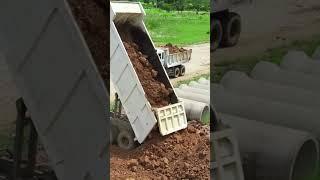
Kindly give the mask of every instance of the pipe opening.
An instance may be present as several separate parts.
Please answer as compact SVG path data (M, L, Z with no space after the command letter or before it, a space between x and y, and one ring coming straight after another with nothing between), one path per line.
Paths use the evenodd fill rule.
M318 160L318 155L317 144L312 140L308 140L303 144L298 153L296 157L295 161L291 170L291 174L292 180L305 180L311 177L316 174L315 173L317 168Z

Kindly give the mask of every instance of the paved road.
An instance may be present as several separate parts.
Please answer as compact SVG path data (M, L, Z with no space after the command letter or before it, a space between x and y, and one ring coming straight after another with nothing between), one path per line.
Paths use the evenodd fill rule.
M0 54L0 130L5 127L6 127L16 119L15 102L18 96L17 93L15 85L13 82L11 75L8 70L7 66L1 53Z
M255 0L255 3L251 6L245 6L239 7L234 10L242 16L243 29L240 41L238 45L231 48L219 49L212 55L214 63L245 56L253 56L261 53L270 48L288 44L295 40L299 40L308 39L316 34L320 34L319 30L320 28L320 0L315 0Z
M210 68L210 44L209 43L205 44L193 45L184 47L184 48L193 50L192 55L190 62L189 62L185 64L186 68L186 72L185 76L173 79L171 79L171 81L174 85L174 83L181 80L190 78L195 75L202 74L209 72ZM112 83L110 83L110 87L111 95L110 93L111 101L113 101L114 97L115 90Z

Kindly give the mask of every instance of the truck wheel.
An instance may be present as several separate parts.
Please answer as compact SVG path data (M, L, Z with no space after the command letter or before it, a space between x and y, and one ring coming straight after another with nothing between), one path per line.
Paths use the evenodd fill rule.
M180 69L181 68L177 67L175 68L174 69L174 78L178 78L180 74Z
M241 16L236 13L232 12L228 14L228 16L222 21L223 33L222 39L221 41L221 45L224 47L230 47L235 45L238 43L241 31Z
M134 135L131 133L127 131L124 130L120 132L117 138L117 143L120 148L127 150L133 149L135 146Z
M211 46L211 50L215 51L219 46L221 42L223 34L223 30L221 22L219 19L213 19L211 25L211 36L210 40Z
M185 74L185 66L181 66L180 69L180 76L184 76Z

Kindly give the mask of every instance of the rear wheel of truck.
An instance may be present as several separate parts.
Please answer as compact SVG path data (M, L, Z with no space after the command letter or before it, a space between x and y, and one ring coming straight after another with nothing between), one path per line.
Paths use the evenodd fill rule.
M182 65L180 68L180 76L184 76L185 74L185 66Z
M175 67L174 70L174 78L178 78L180 75L180 68L179 67Z
M230 12L222 22L223 32L223 34L221 42L221 46L225 47L229 47L233 46L237 44L239 40L241 31L241 17L237 13L231 12Z
M223 34L223 30L221 22L219 19L214 18L212 21L211 28L211 35L210 40L211 46L211 50L215 51L220 45L222 38Z
M135 138L134 134L128 131L124 130L122 130L118 135L117 139L117 143L120 148L127 150L133 149L134 148L136 144L135 145L134 136Z

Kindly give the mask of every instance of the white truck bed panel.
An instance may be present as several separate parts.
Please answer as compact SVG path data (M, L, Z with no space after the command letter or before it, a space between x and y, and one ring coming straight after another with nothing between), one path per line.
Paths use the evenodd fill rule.
M169 54L169 55L165 57L164 61L164 65L165 64L167 68L175 67L176 66L181 65L190 61L192 52L192 49L182 52L171 54Z
M104 151L108 144L109 97L106 89L95 65L89 50L72 16L67 3L63 0L30 0L26 1L12 0L3 0L0 4L0 34L2 41L0 43L10 70L15 79L19 91L24 100L40 138L46 149L56 174L59 180L67 180L74 179L85 180L85 176L89 176L94 180L108 179L108 154ZM23 12L29 12L28 16Z
M123 107L135 133L137 139L139 143L143 142L154 126L157 122L156 118L153 112L150 104L145 96L145 93L137 75L131 62L126 51L121 39L113 22L110 25L110 49L114 51L110 51L110 64L111 70L110 75L116 91L117 92L122 103Z

